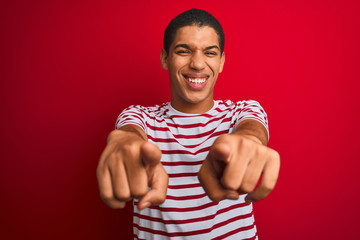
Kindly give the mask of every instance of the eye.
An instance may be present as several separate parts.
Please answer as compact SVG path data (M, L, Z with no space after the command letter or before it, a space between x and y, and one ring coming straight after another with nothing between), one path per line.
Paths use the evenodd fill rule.
M213 51L212 51L205 52L205 55L212 56L216 56L217 54L217 53Z
M189 50L185 50L184 49L176 51L176 54L182 55L186 55L190 53Z

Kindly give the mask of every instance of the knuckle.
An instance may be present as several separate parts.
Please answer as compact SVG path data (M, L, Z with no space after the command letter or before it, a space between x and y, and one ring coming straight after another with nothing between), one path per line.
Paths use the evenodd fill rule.
M280 155L277 151L273 150L272 153L273 159L274 159L279 162L280 162Z
M107 194L101 193L100 194L100 198L106 203L112 202L110 201L113 200L113 197Z
M229 134L223 134L219 136L219 138L218 136L214 142L214 145L219 143L228 141L230 136Z
M134 144L124 144L123 147L124 151L128 152L129 153L135 153L138 148L138 146Z
M107 159L107 164L110 165L116 164L120 162L118 161L121 161L121 156L119 152L117 151L113 151L115 152L110 153Z
M256 154L261 157L262 160L264 155L265 157L267 153L267 147L260 145L259 144L257 148L256 146Z
M276 150L269 148L269 154L270 158L276 161L280 161L280 155Z
M115 209L117 208L115 204L111 202L108 202L107 204L110 208Z
M235 181L226 179L227 178L222 178L221 180L221 184L224 185L222 186L228 189L233 190L235 191L239 189L240 185L241 184Z
M131 199L130 193L131 192L122 190L116 189L115 188L114 194L116 199L121 200L126 200L124 201Z
M244 137L240 138L239 137L238 146L241 149L252 149L256 146L255 143L255 142Z
M208 196L212 201L216 202L221 200L224 198L219 194L217 194L209 193Z
M131 196L137 198L139 198L143 196L147 193L147 189L146 185L145 187L138 186L140 187L132 188L131 191Z
M246 193L252 192L254 190L255 186L256 185L251 182L245 182L241 185L240 190Z
M166 199L166 194L161 194L163 195L160 195L157 201L158 205L159 204L163 203Z
M267 193L269 193L274 189L275 183L274 185L273 181L269 182L267 182L262 185L262 190Z

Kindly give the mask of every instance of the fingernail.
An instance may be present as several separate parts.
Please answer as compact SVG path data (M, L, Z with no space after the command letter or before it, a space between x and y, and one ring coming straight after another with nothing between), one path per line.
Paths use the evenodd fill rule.
M226 196L227 199L233 200L237 200L239 196L236 194L232 193L228 193Z

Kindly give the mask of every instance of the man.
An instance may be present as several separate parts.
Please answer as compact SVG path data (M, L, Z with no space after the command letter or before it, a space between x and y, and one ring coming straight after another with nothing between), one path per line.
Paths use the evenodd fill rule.
M243 101L235 103L228 101L213 101L214 88L218 74L222 72L225 60L223 31L219 22L210 14L202 10L192 9L179 15L169 23L164 36L164 48L161 53L161 64L169 73L171 92L171 102L152 107L131 106L123 111L118 118L115 130L109 134L108 143L99 161L97 172L101 198L112 208L124 208L125 202L134 199L134 238L139 239L257 239L251 202L265 198L275 186L278 176L280 161L277 152L267 147L268 138L266 114L256 101ZM260 184L256 186L261 177Z

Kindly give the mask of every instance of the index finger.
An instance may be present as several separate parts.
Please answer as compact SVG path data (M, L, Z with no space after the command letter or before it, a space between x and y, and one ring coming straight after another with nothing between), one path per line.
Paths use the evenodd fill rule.
M219 201L227 198L228 199L234 199L232 200L238 199L238 193L235 192L230 190L224 189L220 183L219 178L222 176L218 176L218 175L212 167L208 155L207 159L204 160L198 175L198 178L204 190L208 196L212 201Z
M167 174L160 162L157 166L151 168L148 173L149 175L149 183L150 189L140 200L138 206L139 210L141 210L151 205L157 205L162 203L165 201L166 197L167 190L168 184L169 179Z

